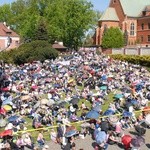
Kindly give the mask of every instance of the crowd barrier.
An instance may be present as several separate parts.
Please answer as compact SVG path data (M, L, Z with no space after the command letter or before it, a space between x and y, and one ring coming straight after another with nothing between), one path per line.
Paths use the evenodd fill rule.
M33 129L25 130L12 133L15 134L13 135L24 133L37 131L51 129L56 128L59 126L57 125L53 126L52 126L41 128ZM90 119L86 119L88 120L79 121L71 123L70 124L70 125L74 125L83 123L92 120ZM149 111L150 111L150 107L149 109L142 110L134 111L135 114L138 113ZM112 117L115 116L120 116L124 113L117 113L119 114L111 115ZM99 119L111 117L109 116L100 116Z

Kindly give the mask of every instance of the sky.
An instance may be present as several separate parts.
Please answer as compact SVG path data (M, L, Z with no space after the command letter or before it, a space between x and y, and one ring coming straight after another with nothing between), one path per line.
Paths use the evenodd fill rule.
M110 0L88 0L92 2L90 3L93 3L95 11L96 10L103 11L108 7L109 3ZM0 5L7 4L5 3L10 3L16 0L0 0Z
M103 11L108 7L109 3L110 0L88 0L92 2L91 3L94 5L94 9L99 11Z

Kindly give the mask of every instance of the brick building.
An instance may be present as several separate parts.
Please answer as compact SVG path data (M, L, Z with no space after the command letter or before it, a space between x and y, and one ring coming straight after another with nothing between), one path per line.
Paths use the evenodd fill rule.
M150 0L110 0L109 6L106 10L101 17L98 22L98 26L96 29L94 37L94 44L97 45L101 45L102 39L103 34L107 28L112 27L119 27L122 31L126 39L126 45L135 45L137 44L144 47L146 46L150 46Z
M11 30L9 26L7 26L5 22L4 23L0 23L0 51L7 50L15 48L19 46L20 39L19 35L12 30Z

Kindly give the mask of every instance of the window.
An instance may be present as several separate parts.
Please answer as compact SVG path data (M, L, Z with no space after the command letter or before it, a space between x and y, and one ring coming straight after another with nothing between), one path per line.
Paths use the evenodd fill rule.
M15 45L18 46L19 42L20 41L15 41Z
M150 23L148 23L148 29L150 29Z
M144 30L144 23L141 24L141 29Z
M130 35L134 36L134 32L135 34L134 30L135 26L134 28L134 23L131 23L130 28Z
M141 36L141 42L143 42L143 36Z
M150 35L148 35L148 42L150 42Z

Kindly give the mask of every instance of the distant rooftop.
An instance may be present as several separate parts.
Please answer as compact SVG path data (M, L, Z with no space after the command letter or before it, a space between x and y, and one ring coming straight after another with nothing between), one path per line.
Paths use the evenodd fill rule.
M146 6L150 5L150 0L120 0L121 5L125 14L126 15L130 17L138 17L145 8Z
M0 36L8 36L8 35L12 37L19 37L19 35L15 32L12 30L11 30L9 26L7 28L6 23L4 23L0 22Z
M116 12L114 8L110 7L108 7L99 20L100 21L119 21L119 19Z

